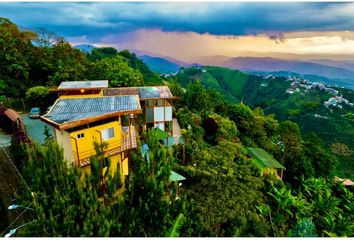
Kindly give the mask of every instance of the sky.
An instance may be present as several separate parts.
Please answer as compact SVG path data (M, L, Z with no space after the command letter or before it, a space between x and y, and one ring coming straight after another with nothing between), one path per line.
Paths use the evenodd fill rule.
M41 2L25 3L18 2L6 3L1 2L0 7L0 16L8 18L22 28L31 29L45 28L65 37L71 44L91 44L97 46L111 46L121 49L127 49L158 56L165 56L189 63L202 59L206 61L211 60L242 56L273 57L288 59L354 59L354 3L305 2L251 3L232 2L224 3L209 3L205 2L189 3L178 2L160 3L137 2L133 3L113 2L106 2L72 3L68 2L50 3Z

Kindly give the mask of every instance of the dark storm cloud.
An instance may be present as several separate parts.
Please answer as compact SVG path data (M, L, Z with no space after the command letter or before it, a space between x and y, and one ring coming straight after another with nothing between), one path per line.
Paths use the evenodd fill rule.
M113 3L46 3L40 2L38 3L0 3L0 16L6 17L23 27L33 29L43 27L67 37L85 35L94 40L113 32L116 33L132 31L141 28L156 28L166 31L191 31L199 33L207 33L219 35L246 35L264 33L268 34L271 39L281 40L282 32L295 31L321 31L354 30L354 4L350 3Z

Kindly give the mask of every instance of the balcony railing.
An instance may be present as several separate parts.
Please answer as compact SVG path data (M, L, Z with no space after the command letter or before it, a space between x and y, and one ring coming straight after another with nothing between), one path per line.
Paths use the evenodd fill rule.
M125 151L131 149L137 148L136 130L134 126L122 126L121 129L121 139L120 139L109 144L107 149L103 152L106 157L109 157ZM73 158L76 165L82 167L89 165L91 163L90 158L96 154L96 150L92 148L92 149L85 151L77 153L77 151L73 150Z

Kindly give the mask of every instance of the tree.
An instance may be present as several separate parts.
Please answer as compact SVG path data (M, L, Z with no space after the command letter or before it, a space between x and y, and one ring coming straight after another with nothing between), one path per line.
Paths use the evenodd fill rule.
M211 100L206 90L202 85L200 81L195 81L197 82L189 83L187 86L185 96L186 105L188 106L190 110L200 112L205 112L212 111L214 105Z
M45 110L47 106L46 106L48 101L47 101L49 93L49 91L47 87L41 86L36 86L28 89L26 93L26 100L31 104L37 104L34 106L39 106L43 112Z
M113 218L113 212L118 216L117 212L124 211L119 207L123 198L117 198L113 207L105 207L99 199L98 192L92 187L90 177L82 173L80 169L68 165L63 156L63 152L55 142L48 140L45 146L39 146L35 144L28 148L29 159L24 168L24 176L32 191L32 195L26 192L22 194L22 199L24 205L31 201L35 210L33 216L26 220L29 224L22 228L18 233L22 236L45 236L49 237L62 236L109 236L114 224L119 224L120 218Z
M129 50L124 50L117 53L121 56L124 57L130 67L137 70L143 75L144 83L150 85L158 85L162 83L160 76L156 73L150 70L148 66L140 59L135 55L136 54L128 51Z
M13 96L17 97L26 89L27 81L29 77L30 66L28 62L29 57L32 55L32 50L33 50L31 42L35 37L34 33L27 31L20 31L17 26L7 19L3 18L0 18L0 52L3 54L0 54L0 79L1 83L4 93L8 96Z
M95 80L104 79L108 79L110 87L119 87L136 86L140 86L144 83L142 74L137 70L131 68L125 60L121 56L117 56L112 58L105 58L101 60L96 62L90 72L90 78Z
M140 148L131 157L133 167L127 183L126 204L129 222L126 228L125 236L143 236L147 237L154 236L164 236L169 230L172 225L174 217L179 215L180 211L179 207L180 201L175 198L168 190L171 183L169 179L173 162L171 156L169 156L166 148L160 145L158 137L154 131L149 131L144 138L149 147L149 151L147 155L143 156Z
M58 43L64 39L54 32L51 31L44 28L39 28L35 30L36 35L37 35L35 39L34 40L35 45L39 46L40 47L47 48L52 46Z
M116 57L118 53L117 49L116 49L112 47L101 47L99 48L95 48L91 51L92 52L87 54L90 61L92 61L92 62L101 60L105 58L111 58Z
M50 64L49 69L48 79L49 81L47 85L59 85L63 81L79 81L87 79L87 73L91 65L84 53L77 49L72 48L70 44L64 40L61 39L49 49L49 53L48 60Z

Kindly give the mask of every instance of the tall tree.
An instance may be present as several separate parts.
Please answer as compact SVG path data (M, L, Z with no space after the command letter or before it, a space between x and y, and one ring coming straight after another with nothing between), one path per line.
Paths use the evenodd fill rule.
M144 82L142 74L137 70L130 67L123 57L118 56L111 58L105 58L101 60L96 62L91 70L89 75L92 80L108 79L110 87L118 87L137 86L141 86Z

